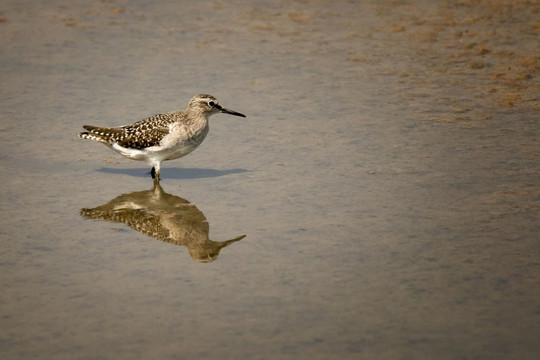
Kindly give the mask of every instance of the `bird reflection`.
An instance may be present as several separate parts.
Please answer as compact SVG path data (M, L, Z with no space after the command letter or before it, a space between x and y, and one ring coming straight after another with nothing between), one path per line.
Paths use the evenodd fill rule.
M244 238L245 234L223 242L214 241L209 239L209 225L203 213L194 205L183 198L166 193L157 181L152 189L120 195L106 204L92 209L83 208L80 212L83 217L121 223L125 224L150 237L176 245L185 246L193 260L200 262L211 262L217 258L221 249Z

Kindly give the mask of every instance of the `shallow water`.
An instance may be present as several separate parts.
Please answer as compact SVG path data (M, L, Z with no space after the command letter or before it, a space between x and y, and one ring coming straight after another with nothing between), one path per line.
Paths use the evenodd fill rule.
M540 249L539 80L538 5L533 1L463 2L423 1L287 1L175 2L109 1L35 2L6 0L0 9L1 119L1 234L0 358L144 358L477 359L536 359L540 353ZM211 93L225 106L246 114L247 119L218 115L211 118L211 131L204 143L190 156L163 164L161 188L154 189L147 165L121 158L102 145L76 138L83 124L120 126L156 113L183 109L196 93ZM237 240L216 251L219 242Z

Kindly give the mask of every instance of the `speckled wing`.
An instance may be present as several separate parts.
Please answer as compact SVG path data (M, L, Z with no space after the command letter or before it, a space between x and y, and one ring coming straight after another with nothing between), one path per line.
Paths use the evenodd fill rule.
M150 129L142 130L131 134L127 133L123 140L116 142L121 146L125 148L138 149L142 149L150 147L159 145L161 141L169 132L169 128L161 127Z
M123 139L118 141L118 145L119 145L125 148L140 149L159 145L161 141L169 132L169 125L174 122L174 118L173 113L166 113L162 114L158 114L135 123L121 127L124 133Z
M125 148L136 149L143 149L154 146L158 146L163 138L170 133L170 125L182 119L183 112L173 112L160 114L147 118L133 124L117 127L110 128L87 125L83 126L86 131L79 134L81 138L89 139L101 142L110 146L115 143Z

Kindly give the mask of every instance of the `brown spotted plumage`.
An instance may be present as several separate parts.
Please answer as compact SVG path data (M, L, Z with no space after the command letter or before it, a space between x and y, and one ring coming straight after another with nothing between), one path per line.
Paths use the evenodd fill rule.
M201 144L208 132L208 119L212 114L223 113L244 117L245 115L225 108L220 105L215 97L201 93L191 99L186 110L155 115L132 124L119 127L102 127L87 125L82 126L86 131L80 133L79 137L100 142L108 146L113 150L130 159L144 161L152 166L152 176L159 180L161 162L178 158L187 155Z

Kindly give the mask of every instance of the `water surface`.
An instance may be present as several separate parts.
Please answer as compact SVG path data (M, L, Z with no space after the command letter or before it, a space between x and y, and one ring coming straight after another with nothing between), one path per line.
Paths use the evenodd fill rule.
M83 1L39 3L7 0L0 9L1 121L0 355L2 359L37 358L308 359L536 359L540 353L540 251L539 80L538 5L529 1L474 2L414 1L255 1L203 2ZM246 119L217 115L211 118L210 135L190 156L163 164L161 188L155 188L144 164L123 159L102 145L76 138L83 124L120 126L157 113L181 109L198 92L215 95L223 105L248 115Z

